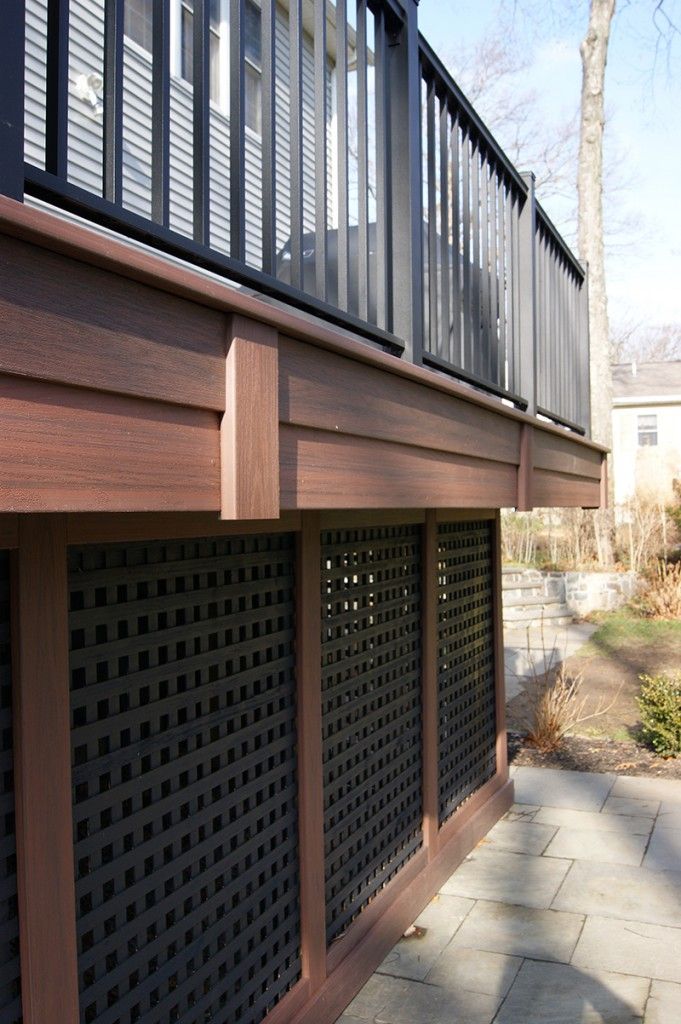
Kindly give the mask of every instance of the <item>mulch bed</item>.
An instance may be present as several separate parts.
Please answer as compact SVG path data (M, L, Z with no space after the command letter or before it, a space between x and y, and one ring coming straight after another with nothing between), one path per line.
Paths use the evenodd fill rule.
M621 775L634 776L650 776L681 780L681 758L663 759L633 741L618 741L606 738L594 738L578 736L566 736L559 749L550 753L542 753L532 746L525 744L521 733L509 731L508 736L509 762L519 766L529 766L591 772L615 772Z

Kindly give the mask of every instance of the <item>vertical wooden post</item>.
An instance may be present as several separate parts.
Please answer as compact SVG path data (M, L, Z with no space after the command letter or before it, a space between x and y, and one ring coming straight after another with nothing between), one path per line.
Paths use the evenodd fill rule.
M230 319L226 358L226 381L225 410L221 423L221 518L229 520L242 519L276 519L280 516L279 470L278 369L278 333L276 329L234 314Z
M501 513L497 511L492 532L493 594L494 651L496 742L497 774L507 776L508 766L505 702L505 680L503 614L501 541Z
M516 510L521 511L531 511L533 507L533 495L532 490L534 466L534 427L528 423L524 423L521 427L519 461L517 483L517 489Z
M299 792L299 823L301 937L303 976L309 980L312 992L321 987L326 977L326 931L322 743L321 676L321 549L319 515L315 513L304 513L298 540L297 565L297 701Z
M438 548L436 512L427 510L422 533L422 714L423 758L423 824L424 840L429 860L433 859L438 852L439 828L438 741L438 695L437 676L438 672L437 625L438 579Z
M19 549L12 554L12 645L14 696L17 864L23 1016L24 1024L77 1024L79 1016L72 820L66 538L65 515L28 515L19 517Z

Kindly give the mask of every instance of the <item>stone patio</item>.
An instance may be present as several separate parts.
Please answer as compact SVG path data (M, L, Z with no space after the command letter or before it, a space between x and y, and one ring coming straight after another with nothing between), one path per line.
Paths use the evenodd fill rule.
M681 1024L681 782L529 768L514 769L516 804L450 878L416 922L423 934L400 941L341 1017L337 1024L635 1024Z

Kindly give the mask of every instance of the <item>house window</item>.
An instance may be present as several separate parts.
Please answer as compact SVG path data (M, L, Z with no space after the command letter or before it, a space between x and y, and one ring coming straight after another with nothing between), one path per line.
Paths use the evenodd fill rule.
M262 67L261 44L261 14L259 6L252 0L246 0L244 7L244 49L245 117L246 127L261 135L261 79ZM226 65L227 49L224 45L223 33L226 26L222 14L222 0L210 0L210 99L226 109L228 101L222 80L224 76L222 68ZM181 0L180 36L181 40L180 55L180 73L182 78L191 82L193 75L193 0Z
M251 0L246 0L244 14L244 41L245 119L247 127L259 135L262 133L262 122L261 77L262 73L261 14L260 8Z
M209 41L210 85L210 99L219 104L221 97L220 80L221 74L220 45L222 27L221 0L209 0L209 20L210 24ZM193 80L193 26L194 0L181 0L180 29L181 41L180 73L182 78L190 82Z
M638 416L638 446L655 446L658 444L657 421L657 414L642 414Z
M125 0L124 9L124 33L131 40L149 52L152 52L153 27L152 14L153 0Z

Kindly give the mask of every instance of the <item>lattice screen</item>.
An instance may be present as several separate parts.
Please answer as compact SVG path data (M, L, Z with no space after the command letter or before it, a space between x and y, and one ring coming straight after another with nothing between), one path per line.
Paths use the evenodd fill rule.
M9 572L9 553L3 550L0 554L0 1020L5 1024L19 1024L22 1018L21 1007L15 837L11 689Z
M294 544L290 534L82 548L70 552L73 789L81 1020L98 1024L256 1024L300 975L294 648Z
M327 941L334 940L422 845L420 658L420 588L421 559L419 526L393 526L389 527L329 531L322 534L322 688L325 825Z
M443 823L470 795L494 775L496 768L496 743L492 561L493 555L493 522L479 521L441 524L438 528L438 658L439 712L439 790L440 819Z

